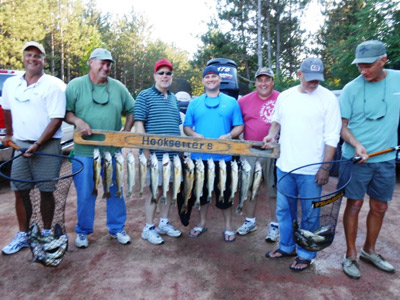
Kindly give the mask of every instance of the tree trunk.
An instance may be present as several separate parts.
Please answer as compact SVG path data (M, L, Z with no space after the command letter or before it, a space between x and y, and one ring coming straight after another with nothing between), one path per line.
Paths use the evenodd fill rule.
M276 16L277 20L276 31L276 70L275 74L277 79L279 80L280 64L280 12L280 7L278 2L276 9Z
M262 44L261 21L261 0L258 0L257 15L257 40L258 42L257 47L258 65L259 68L262 67Z

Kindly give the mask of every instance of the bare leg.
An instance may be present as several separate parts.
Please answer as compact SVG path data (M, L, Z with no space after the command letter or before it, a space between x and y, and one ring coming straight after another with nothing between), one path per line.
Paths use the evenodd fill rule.
M55 207L55 201L54 197L53 192L40 192L41 196L41 202L40 209L42 217L44 229L51 229L51 225L53 220Z
M388 206L387 202L380 201L370 198L370 209L367 218L367 235L365 243L363 248L367 253L372 254L376 253L375 247L378 236L381 229L385 213L387 210Z
M19 231L24 232L28 232L27 220L27 216L23 200L21 195L19 191L15 191L14 193L16 198L16 200L15 204L17 220L18 220Z
M15 193L19 193L19 196L21 199L22 200L25 212L25 225L22 227L29 230L30 221L32 214L32 205L31 203L29 193L30 195L30 190L21 190Z
M156 207L155 203L152 203L151 200L151 196L145 200L145 220L146 224L153 224L154 217L156 209Z
M251 201L249 200L245 201L246 216L249 218L253 218L255 217L255 213L258 199L257 201L257 197L253 200L255 201Z
M358 219L359 213L363 204L363 199L357 200L351 199L347 199L346 207L344 213L343 220L346 242L347 246L346 257L348 258L357 259L357 252L355 243L357 235L358 227Z

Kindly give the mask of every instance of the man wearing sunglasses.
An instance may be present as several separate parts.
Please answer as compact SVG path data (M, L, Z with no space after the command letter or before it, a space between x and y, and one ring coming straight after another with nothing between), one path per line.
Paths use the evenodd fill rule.
M400 98L400 72L383 68L387 60L385 45L382 42L375 40L369 40L358 45L356 49L356 56L352 63L357 65L360 75L345 86L340 97L340 103L342 119L342 129L341 134L344 141L342 148L342 154L345 159L349 159L355 156L360 156L362 161L352 166L352 179L345 191L347 202L343 220L346 239L347 248L343 261L343 269L345 274L352 278L357 279L361 277L356 246L359 213L363 204L365 194L369 194L369 212L367 218L367 228L366 239L360 254L360 259L373 265L379 269L389 273L394 273L394 267L376 252L376 243L389 202L392 198L395 184L395 153L392 152L368 158L368 154L392 147L397 145L397 131L399 120ZM339 172L339 178L348 176Z
M95 140L96 136L92 136L92 129L120 131L122 127L121 114L126 115L126 121L122 131L130 131L133 125L134 100L125 86L117 80L108 76L114 61L110 52L102 48L97 48L91 54L88 62L90 69L89 74L73 79L68 85L66 90L67 106L66 121L75 126L77 132L91 140ZM77 224L75 228L77 235L75 242L77 248L87 248L89 244L88 235L93 232L95 209L95 203L97 196L93 192L95 185L93 173L93 160L94 148L99 148L101 155L108 150L113 157L116 152L121 152L120 148L108 146L97 147L89 145L74 144L74 156L84 163L84 170L73 178L77 193ZM110 189L111 197L107 199L107 223L109 234L121 244L130 244L130 237L124 230L126 218L126 209L124 197L117 195L117 185L113 184ZM115 174L115 159L113 158L113 174ZM73 170L80 167L76 164L73 164Z
M184 124L184 131L186 135L194 137L228 139L236 138L243 132L244 126L240 106L234 98L220 92L220 87L222 79L216 66L211 65L204 68L202 82L205 89L205 93L196 98L189 104ZM222 211L225 227L223 231L223 238L225 242L234 242L236 238L232 223L232 208L233 204L230 198L231 192L231 155L192 153L191 156L192 160L198 159L202 159L206 171L208 166L208 159L211 158L215 161L215 200L216 207ZM207 185L204 183L203 194L200 200L200 222L190 231L189 236L194 238L198 237L207 230L206 224L209 199L207 199ZM225 189L222 193L218 184L219 180L219 163L222 159L226 162L226 182ZM194 192L190 201L194 204ZM207 171L205 175L204 181L207 182Z
M135 107L135 129L137 133L162 134L179 136L180 132L179 125L181 124L181 120L176 98L174 94L168 91L172 83L173 69L172 63L165 59L161 59L155 64L153 76L155 83L152 87L142 91L138 95ZM160 235L167 235L171 237L177 237L181 236L181 232L169 223L169 213L171 202L171 198L172 188L170 188L164 203L160 204L160 219L157 229L154 224L154 217L156 209L156 204L151 201L151 194L145 200L145 224L142 234L142 238L153 244L159 245L165 242ZM159 166L159 185L162 185L162 165L161 161L165 151L150 151L151 153L155 153L157 157ZM171 160L178 152L168 152ZM144 152L149 159L149 150ZM147 182L147 186L151 182L148 175ZM157 195L161 196L160 191Z
M28 149L23 156L29 156L36 151L54 154L60 154L61 150L60 142L62 135L60 127L65 114L65 84L59 79L44 73L44 67L46 63L45 49L42 45L31 40L23 45L23 62L25 70L24 74L15 76L6 80L3 91L3 105L6 128L6 135L2 141L5 146L13 140L18 147ZM29 247L27 233L32 213L32 206L30 198L30 191L33 187L31 183L26 183L11 181L11 189L15 191L16 201L16 210L19 227L19 231L13 241L1 251L5 254L13 254L25 247ZM49 157L39 157L33 156L32 159L19 158L13 161L11 173L11 178L30 179L41 179L46 172L46 178L52 177L57 179L61 165L49 162ZM41 196L40 211L42 216L44 228L41 235L51 235L51 225L54 213L55 203L53 193L55 185L38 184ZM33 163L37 166L32 167Z

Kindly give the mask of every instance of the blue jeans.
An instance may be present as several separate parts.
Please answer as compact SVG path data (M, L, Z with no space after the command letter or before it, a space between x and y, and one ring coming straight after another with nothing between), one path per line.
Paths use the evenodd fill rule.
M95 204L97 196L91 194L94 188L93 171L93 158L80 156L73 156L83 162L84 168L82 172L74 176L74 182L77 193L77 217L78 221L75 229L76 233L91 234L93 231L95 212ZM113 157L113 164L114 168L113 173L113 184L110 189L110 192L113 198L107 198L107 225L110 234L115 234L124 229L126 218L126 210L125 201L123 196L119 197L115 196L117 190L117 186L115 182L115 160ZM80 168L79 164L74 161L72 167L74 172ZM99 196L102 197L102 194L99 188ZM102 171L102 177L103 175L103 169Z
M286 173L277 168L277 173L278 189L287 195L294 196L298 195L301 203L302 218L300 228L311 231L312 232L319 228L319 222L320 208L312 208L312 200L301 200L302 197L306 198L314 196L321 193L321 187L319 187L315 181L315 175L291 174L287 176L280 182L279 181ZM293 237L293 220L297 220L297 208L298 200L297 198L287 197L278 191L277 196L277 206L276 215L280 228L280 236L279 249L288 253L293 252L297 248L297 253L301 258L308 259L312 259L316 257L316 252L307 251L296 244Z

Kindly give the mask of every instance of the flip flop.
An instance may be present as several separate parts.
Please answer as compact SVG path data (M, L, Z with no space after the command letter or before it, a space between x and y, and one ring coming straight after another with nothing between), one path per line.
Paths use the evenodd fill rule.
M209 229L200 227L195 227L188 233L189 237L196 238L200 236L200 235L204 233Z
M265 255L267 258L276 259L288 257L293 257L297 255L297 253L296 252L292 253L288 253L278 248L279 249L275 249L277 250L267 252ZM271 254L275 254L277 253L281 254L280 256L272 257Z
M225 242L234 242L236 239L235 233L236 232L232 231L225 230L223 233L223 237ZM228 238L232 236L235 236L233 237L235 238L231 239Z
M296 257L295 262L296 262L295 266L290 265L290 269L295 272L301 272L310 267L310 266L313 262L313 260L307 259L303 259L299 257ZM294 268L299 264L305 264L306 266L302 268Z

